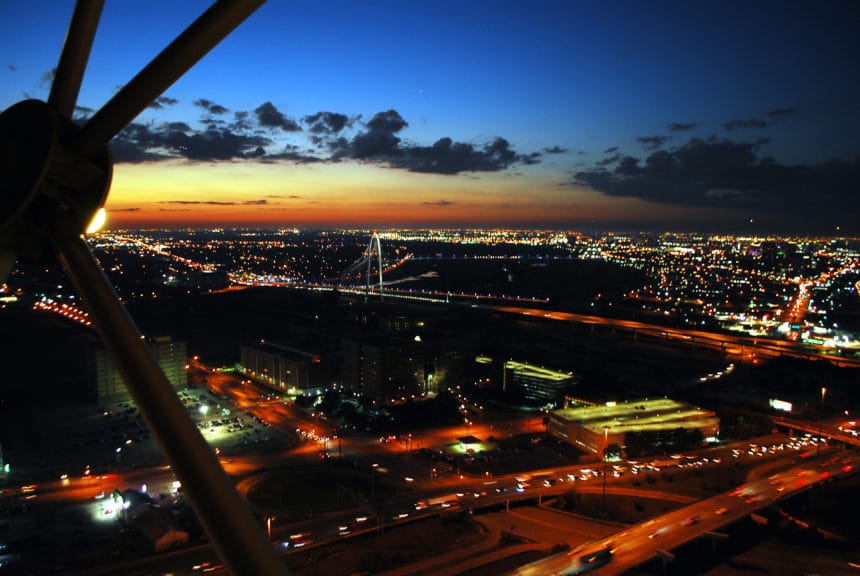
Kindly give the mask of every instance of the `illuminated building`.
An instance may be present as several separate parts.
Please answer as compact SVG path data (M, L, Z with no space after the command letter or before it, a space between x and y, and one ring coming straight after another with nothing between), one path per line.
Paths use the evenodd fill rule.
M263 341L250 345L242 345L241 350L241 365L244 373L260 383L291 395L308 395L319 394L334 381L337 368L336 364L332 358L267 341Z
M547 431L555 438L590 453L602 455L607 445L614 444L624 448L626 433L656 433L681 429L688 431L699 430L705 439L716 437L719 430L719 420L714 411L705 410L679 401L664 398L652 400L638 400L622 403L610 403L592 406L568 408L551 411Z
M88 380L89 388L97 403L104 404L129 399L130 396L120 375L114 367L104 349L98 345L93 345L90 349L88 361ZM188 359L185 340L175 340L167 336L146 339L146 341L171 384L178 389L184 389L187 385L187 372L186 367Z
M529 403L539 403L554 402L560 399L576 381L573 374L568 372L561 372L517 361L510 360L504 363L503 382L503 390L511 397Z
M342 381L344 389L369 399L384 403L404 397L427 393L427 383L425 379L424 348L420 339L405 339L376 335L371 335L360 339L352 338L344 338L343 347Z

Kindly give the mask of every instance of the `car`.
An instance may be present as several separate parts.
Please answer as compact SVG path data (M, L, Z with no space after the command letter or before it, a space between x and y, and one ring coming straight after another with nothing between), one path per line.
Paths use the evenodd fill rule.
M729 510L725 507L721 507L715 510L715 514L720 515L724 514Z
M693 525L698 524L699 520L700 519L696 516L692 516L692 517L685 519L682 523L683 526L689 526Z

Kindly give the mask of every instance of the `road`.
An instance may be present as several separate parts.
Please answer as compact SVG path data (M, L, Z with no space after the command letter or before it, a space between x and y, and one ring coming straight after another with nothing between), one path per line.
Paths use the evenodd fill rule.
M566 552L535 562L511 572L511 576L537 576L575 574L591 571L577 567L577 560L607 549L612 550L611 559L599 569L602 576L621 574L660 555L670 557L672 549L700 537L722 538L714 532L725 525L741 519L813 485L856 472L860 463L860 456L854 450L842 452L830 457L823 463L816 460L775 474L767 478L750 482L733 491L702 500Z
M496 310L507 313L581 324L619 329L662 339L683 341L692 345L709 348L746 360L754 360L758 358L786 356L805 359L825 360L838 366L860 368L860 359L836 356L826 353L827 349L821 346L763 338L748 337L689 329L674 328L627 320L548 310L544 309L507 306L496 306Z

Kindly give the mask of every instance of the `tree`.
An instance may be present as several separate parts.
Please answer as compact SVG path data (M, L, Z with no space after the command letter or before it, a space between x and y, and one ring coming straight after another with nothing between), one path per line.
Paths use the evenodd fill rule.
M610 459L619 458L621 457L621 447L616 443L612 443L607 445L604 451L604 458Z

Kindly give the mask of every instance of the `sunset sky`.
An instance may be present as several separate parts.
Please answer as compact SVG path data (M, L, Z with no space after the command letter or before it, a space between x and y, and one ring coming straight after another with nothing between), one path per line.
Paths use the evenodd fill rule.
M111 143L115 164L108 206L110 226L269 225L293 227L388 226L531 226L589 230L682 230L754 233L787 232L859 235L860 177L860 5L855 1L600 2L592 1L269 1L173 86ZM78 102L77 119L89 117L203 11L208 1L107 1ZM32 0L0 2L0 110L26 98L46 99L74 2Z

